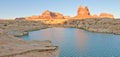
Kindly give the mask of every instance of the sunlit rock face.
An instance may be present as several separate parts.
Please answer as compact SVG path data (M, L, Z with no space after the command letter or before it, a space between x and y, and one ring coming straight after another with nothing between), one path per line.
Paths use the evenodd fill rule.
M47 10L43 12L41 16L34 16L28 17L25 19L64 19L64 16L61 14L56 12L52 12L48 10Z
M33 16L27 17L25 18L28 19L36 19L40 18L40 16L34 15Z
M90 13L88 7L84 7L80 6L77 13L78 13L78 16L85 16L90 15Z
M47 19L64 19L64 16L61 14L56 12L52 12L48 10L47 10L43 12L41 16L42 18Z
M91 16L89 10L87 6L85 7L79 6L77 13L77 16L73 17L77 19L78 17L78 19L81 18L90 18Z
M92 18L110 18L114 19L114 16L112 14L106 13L101 13L100 16L95 15L97 14L91 15L88 7L87 6L83 7L84 6L79 6L77 13L78 14L74 17L72 18L79 19Z
M87 6L83 7L85 6L79 6L77 13L77 15L75 17L65 16L63 14L56 12L52 12L48 10L44 11L41 15L34 15L29 17L25 17L25 20L32 20L45 19L81 19L94 18L109 18L114 19L114 16L112 14L106 13L101 13L99 16L95 14L93 15L91 15L91 14L88 7ZM21 20L24 18L18 18L15 20L19 19L18 20L20 19Z
M47 10L44 12L43 12L41 17L43 18L50 19L54 18L56 15L53 13Z
M100 16L102 18L113 18L115 17L111 14L107 13L101 13Z

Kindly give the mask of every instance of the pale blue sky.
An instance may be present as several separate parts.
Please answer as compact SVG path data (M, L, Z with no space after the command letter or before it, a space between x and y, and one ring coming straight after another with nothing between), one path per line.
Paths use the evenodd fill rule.
M101 12L112 13L116 18L120 17L120 0L0 0L0 18L12 18L21 17L35 15L41 15L41 13L45 10L49 10L55 12L59 12L65 15L74 16L78 13L77 12L78 6L82 5L83 6L88 6L91 13L92 14L100 14Z

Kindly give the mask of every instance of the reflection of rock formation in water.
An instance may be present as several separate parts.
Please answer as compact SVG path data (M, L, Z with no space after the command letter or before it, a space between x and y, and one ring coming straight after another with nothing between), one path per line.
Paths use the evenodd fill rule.
M35 34L35 35L33 35L35 37L35 36L39 36L40 37L40 40L42 39L42 40L51 40L51 41L57 41L58 42L64 41L64 33L65 31L62 28L52 28L52 29L49 29L49 28L42 31L41 31L41 34L39 32L36 32L36 33L32 33ZM60 29L58 30L58 29ZM37 35L36 35L37 34Z
M88 44L88 40L86 35L85 34L83 30L76 29L76 33L75 31L76 37L76 44L79 50L80 49L83 53L86 49Z

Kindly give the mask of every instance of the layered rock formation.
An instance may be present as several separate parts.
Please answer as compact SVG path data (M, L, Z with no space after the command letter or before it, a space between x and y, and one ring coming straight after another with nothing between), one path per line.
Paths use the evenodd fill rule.
M48 10L47 10L43 12L41 16L34 16L28 17L25 19L64 19L64 17L61 13L53 12L52 12Z
M77 16L73 17L78 19L81 18L90 18L91 16L89 10L87 6L85 7L80 6L78 9L77 14Z
M73 18L77 19L81 19L90 18L112 18L113 20L114 16L112 14L106 13L101 13L100 16L95 15L97 14L91 15L87 6L84 7L80 6L79 7L77 13L77 15Z
M71 19L79 19L93 18L109 18L114 19L114 16L112 14L106 13L101 13L98 17L96 14L92 15L90 14L89 9L87 6L83 7L84 6L79 6L77 13L77 15ZM20 19L21 20L25 19L26 21L26 19L29 20L34 19L32 20L43 19L70 19L72 18L69 16L63 16L63 14L55 12L52 12L48 10L44 11L41 15L34 15L29 17L21 18L15 18L19 20Z
M47 11L43 12L41 17L47 19L60 19L58 18L63 19L64 19L64 16L62 14L55 12L50 12L49 10L45 10Z
M101 13L100 16L102 18L113 18L115 17L111 14L107 13Z

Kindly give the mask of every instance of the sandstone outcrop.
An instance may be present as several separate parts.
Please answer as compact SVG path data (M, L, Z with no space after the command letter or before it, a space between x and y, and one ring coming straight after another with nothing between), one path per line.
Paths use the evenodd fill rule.
M109 18L114 19L114 16L112 14L106 13L101 13L98 17L96 14L92 15L91 14L88 7L87 6L83 7L84 6L79 6L77 13L77 14L74 18L73 16L72 19L80 19L93 18ZM44 11L41 15L34 15L29 17L25 17L25 20L32 20L45 19L71 19L72 18L70 16L64 16L63 14L56 12L52 12L48 10ZM24 20L24 18L16 18L16 20L19 19L17 20L21 19L19 20Z
M61 13L53 12L52 12L48 10L47 10L43 12L41 16L33 15L35 16L28 17L25 19L64 19L64 17Z
M101 13L100 16L102 18L113 18L115 17L111 14L107 13Z
M91 16L89 10L87 6L85 7L79 6L77 13L77 16L73 17L77 19L78 17L78 19L81 18L90 18Z
M47 11L43 12L41 17L45 19L64 19L64 16L62 14L55 12L50 12L49 10L45 10Z
M95 15L97 14L91 15L87 6L83 7L84 6L79 6L77 13L78 14L74 17L72 18L76 19L80 19L91 18L110 18L114 19L114 16L112 14L106 13L101 13L100 16Z

